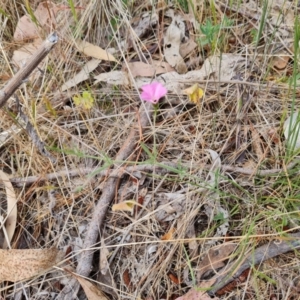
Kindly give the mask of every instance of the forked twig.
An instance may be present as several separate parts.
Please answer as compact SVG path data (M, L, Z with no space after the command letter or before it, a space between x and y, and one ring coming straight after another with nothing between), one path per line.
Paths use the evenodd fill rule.
M0 92L0 108L3 107L6 102L15 92L28 77L32 72L47 55L53 48L58 41L58 37L55 32L50 34L44 42L30 58L26 65L18 71L10 81L6 85Z

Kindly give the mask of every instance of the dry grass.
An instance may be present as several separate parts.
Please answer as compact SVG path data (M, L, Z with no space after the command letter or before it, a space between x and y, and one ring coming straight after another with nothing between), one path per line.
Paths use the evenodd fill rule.
M298 66L297 53L291 52L291 59L283 71L272 67L272 57L288 47L269 21L226 6L225 1L216 1L215 5L203 3L193 12L202 25L209 17L219 25L225 15L232 21L228 29L219 29L211 44L197 50L203 58L216 53L238 53L246 58L237 71L240 76L229 83L201 83L206 95L199 106L191 105L184 96L169 92L166 100L159 108L156 118L140 137L139 146L127 162L115 162L114 158L123 145L131 128L139 123L137 109L140 105L139 92L134 88L114 87L104 84L94 85L92 77L66 93L59 93L60 87L77 73L89 59L75 50L74 39L78 36L104 48L115 46L119 60L137 58L136 51L151 41L157 42L157 31L149 32L129 52L119 50L120 42L128 33L131 17L138 17L151 7L141 1L131 4L120 1L88 1L82 0L73 4L84 9L77 11L78 23L69 9L64 11L69 22L59 34L61 39L53 54L49 56L47 71L40 82L31 82L18 92L24 110L52 155L56 156L57 162L53 164L36 149L25 130L13 135L0 149L1 169L11 175L18 198L18 227L11 247L20 249L48 248L54 245L65 250L72 248L72 259L68 260L69 267L76 267L84 238L95 207L106 181L105 172L115 163L121 167L151 165L168 162L175 164L176 168L173 172L151 171L125 175L119 179L113 203L134 199L142 205L132 213L108 210L102 231L102 241L92 247L95 252L90 278L100 283L100 288L109 294L109 299L173 299L184 294L194 285L201 259L214 241L218 244L231 240L238 244L230 259L238 261L257 247L283 235L284 230L297 231L299 224L299 185L298 167L287 168L289 162L295 160L297 156L287 152L282 134L282 124L288 114L299 105L299 89L288 84L297 74ZM220 299L296 299L300 258L297 252L289 252L252 268L245 282L225 292ZM17 284L2 283L0 288L3 299L29 299L54 299L67 282L67 274L57 270L30 281ZM24 13L25 4L21 2L0 0L2 13L0 70L1 86L5 85L5 79L10 73L10 59L14 50L20 47L12 39L17 21ZM220 155L222 165L254 170L252 175L222 169L216 176L217 186L210 182L209 172L212 161L206 149L211 149ZM13 100L0 111L0 131L8 130L16 121ZM97 104L89 111L74 106L72 96L87 90L92 94ZM109 251L110 271L103 275L100 270L102 261L99 255L106 247ZM93 74L97 74L121 67L111 62L103 62ZM226 220L230 226L226 236L216 236L217 230ZM215 198L229 214L228 221L218 211ZM258 170L282 169L271 175L259 176ZM160 238L174 227L175 231L171 240L164 241ZM163 215L163 206L170 208L170 200L174 212ZM269 15L270 11L262 6L258 8L259 13ZM37 176L33 183L26 184L27 176ZM30 6L34 9L40 1L31 1ZM16 178L23 178L25 182L16 184ZM248 81L245 85L233 83L242 80ZM86 298L81 290L77 299ZM44 180L49 173L54 174L51 179ZM62 1L59 5L68 5L68 1ZM200 33L195 31L197 39L201 38ZM256 44L255 37L262 31ZM209 208L213 211L210 217L207 212ZM185 7L178 2L177 9Z

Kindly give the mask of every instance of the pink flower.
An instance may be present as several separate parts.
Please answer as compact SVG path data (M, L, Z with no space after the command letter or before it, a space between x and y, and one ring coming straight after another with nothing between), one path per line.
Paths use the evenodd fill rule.
M153 83L145 85L141 87L142 91L141 96L142 100L150 102L154 104L156 104L159 100L159 99L163 97L167 94L167 90L161 83L157 82L153 82Z

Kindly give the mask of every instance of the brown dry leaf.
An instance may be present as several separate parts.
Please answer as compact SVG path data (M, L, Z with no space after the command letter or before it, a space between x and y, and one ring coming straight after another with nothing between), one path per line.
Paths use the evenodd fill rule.
M134 78L138 76L145 77L153 77L153 76L169 72L172 72L176 70L167 63L166 62L154 61L153 59L152 64L147 64L143 62L137 61L139 62L132 62L127 64L128 67L131 74Z
M234 243L229 242L221 245L216 246L208 250L207 254L205 255L200 264L198 267L197 276L197 280L200 281L202 276L203 275L209 270L213 270L218 269L224 266L224 262L223 261L228 259L228 255L232 253L236 247L237 245Z
M9 246L8 243L11 242L13 236L15 231L17 219L17 199L12 185L7 174L6 174L0 170L0 178L4 185L5 186L7 203L7 216L5 224L5 228L8 240L8 242L5 238L2 248L5 249Z
M168 232L161 237L161 240L169 240L173 239L173 235L175 231L175 228L172 227Z
M105 50L97 46L87 42L78 39L77 41L76 39L76 45L77 49L86 55L94 58L102 60L106 60L110 61L117 62L113 55L112 55Z
M123 273L123 280L125 284L127 287L127 288L131 288L132 284L131 283L131 277L128 269L126 269Z
M49 249L29 249L23 250L16 249L4 250L0 250L0 282L7 281L15 282L28 279L32 277L40 274L44 272L55 265L60 262L63 257L63 253L54 247Z
M173 274L171 273L169 274L168 275L169 279L174 283L178 285L181 283L179 278Z
M290 59L290 55L287 51L283 50L274 57L272 62L273 66L274 67L279 70L283 70L287 65Z
M84 278L79 276L74 273L71 273L78 281L82 287L85 293L88 300L108 300L108 299L97 286L91 283L91 282Z
M38 31L35 24L33 24L29 16L24 15L19 19L14 35L14 39L17 43L18 42L25 40L36 38L39 36L38 33Z
M55 17L59 9L57 5L50 1L45 1L40 3L34 13L34 15L39 25L45 29L49 29L46 31L50 34L50 30L56 27ZM37 27L34 23L29 16L25 15L19 19L14 35L14 40L18 42L25 40L39 38L39 32Z
M213 299L205 292L207 291L202 291L199 289L207 288L211 287L214 283L217 280L215 279L211 279L211 280L203 282L198 286L194 288L192 288L184 295L175 299L176 300L209 300ZM215 300L219 300L219 298L217 297L212 298ZM200 290L197 290L198 289Z
M91 72L95 70L101 61L101 60L96 59L92 59L86 63L83 67L81 71L78 73L72 78L65 82L61 88L61 91L63 91L67 90L88 79Z

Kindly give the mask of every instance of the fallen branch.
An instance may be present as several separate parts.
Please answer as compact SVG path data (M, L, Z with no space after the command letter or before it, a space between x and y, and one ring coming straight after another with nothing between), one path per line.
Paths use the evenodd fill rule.
M274 257L287 252L300 248L300 232L294 233L289 236L286 241L282 240L278 241L278 240L270 242L270 243L262 246L249 253L243 261L242 263L239 263L239 268L235 269L237 262L233 262L227 265L225 269L221 271L224 275L217 274L215 277L217 278L215 283L209 291L208 294L212 296L216 294L220 290L233 281L239 278L240 275L246 270L250 268L255 265L258 265L267 260ZM234 275L232 273L234 269Z
M119 179L118 178L119 169L117 167L109 176L103 189L102 194L96 206L91 220L84 240L83 249L76 269L76 274L87 277L90 273L92 269L92 262L94 251L91 249L96 243L109 206L114 197ZM115 158L116 161L124 161L130 157L134 153L139 137L139 131L137 127L133 127L130 132L123 146L118 153ZM75 299L80 286L76 279L71 279L69 284L65 286L56 299L59 300ZM146 103L139 109L140 119L140 126L142 130L148 125L153 112L151 103Z
M44 59L53 48L58 41L58 37L55 32L50 34L47 38L34 54L30 58L26 65L18 71L10 81L6 85L0 92L0 108L3 107L6 102L15 92L28 77L34 69L38 67L39 63Z

